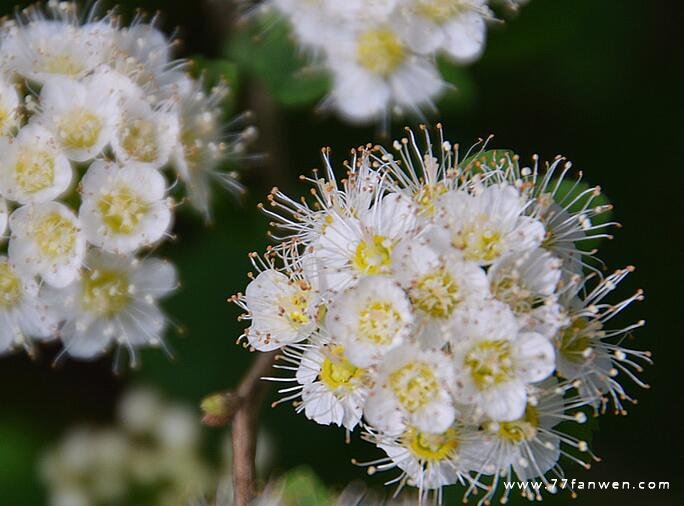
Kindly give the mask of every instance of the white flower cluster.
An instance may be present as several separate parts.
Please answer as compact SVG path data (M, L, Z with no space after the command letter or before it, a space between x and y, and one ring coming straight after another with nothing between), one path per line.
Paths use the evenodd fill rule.
M565 179L571 165L560 157L545 168L520 166L518 157L506 152L479 151L459 159L459 148L445 141L439 126L439 145L433 145L425 128L425 149L421 149L412 132L394 144L396 154L370 145L354 152L344 181L337 183L325 149L325 171L311 179L313 202L291 199L274 188L268 209L277 243L262 256L251 254L256 271L244 294L233 297L251 324L241 338L258 351L279 350L280 368L293 376L268 379L296 383L279 391L309 418L321 424L336 424L351 431L361 425L365 437L386 452L386 457L370 464L372 471L400 467L402 474L394 482L418 487L422 496L449 484L465 483L468 495L482 489L481 503L489 504L501 479L542 480L562 474L558 461L561 454L587 467L587 443L557 429L561 421L585 421L584 405L598 413L610 405L622 413L624 399L630 399L618 380L619 373L643 385L633 374L641 369L637 362L649 362L649 354L620 347L621 336L644 323L613 329L607 323L631 302L643 298L640 292L614 305L603 300L632 268L602 277L586 241L607 237L600 219L611 207L600 203L599 189L586 187L581 181Z
M189 497L206 494L217 486L218 477L212 467L202 456L200 432L201 424L191 409L182 405L170 404L152 390L138 389L126 393L119 405L119 421L115 426L104 428L83 427L71 429L56 446L44 455L40 465L41 476L48 490L49 504L53 506L88 506L138 503L144 496L146 504L161 506L179 506L187 503Z
M235 180L217 171L225 156L241 149L246 132L228 140L222 130L220 102L228 90L222 83L206 94L201 83L185 72L185 62L171 59L174 43L151 23L139 19L125 27L112 12L97 20L93 13L81 17L75 3L50 1L44 10L34 6L0 25L0 245L8 238L6 254L0 250L0 354L21 346L30 351L33 341L60 338L68 355L87 358L99 355L116 343L127 347L135 361L135 348L147 345L160 346L167 321L156 302L177 287L174 267L157 259L138 259L137 254L169 237L174 207L168 182L162 170L172 166L185 185L190 201L205 214L209 208L209 180L215 176L234 186Z
M486 23L495 18L487 0L269 0L266 5L273 5L290 23L299 44L316 56L332 76L333 88L329 101L342 114L352 121L366 121L382 118L393 110L418 113L426 107L430 107L446 86L435 64L435 55L443 54L456 63L463 64L476 60L483 52L486 36Z

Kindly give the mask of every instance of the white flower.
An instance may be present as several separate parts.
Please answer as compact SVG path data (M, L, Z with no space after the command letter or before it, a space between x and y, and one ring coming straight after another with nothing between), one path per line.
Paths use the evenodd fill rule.
M350 362L359 367L367 367L382 361L387 352L403 344L408 338L412 329L413 317L409 300L404 292L395 282L383 277L370 276L364 278L355 286L338 295L329 305L325 321L326 328L332 339L342 345Z
M414 210L409 201L399 194L390 194L377 201L370 209L357 209L356 216L345 216L332 212L327 220L323 232L317 242L311 246L312 265L321 287L341 290L352 284L362 276L390 275L392 266L392 250L398 241L412 235L415 222Z
M445 195L439 201L439 220L443 220L443 225L435 230L435 243L445 248L451 247L462 253L464 259L484 265L489 265L505 254L527 250L540 245L544 237L545 231L543 224L539 221L523 214L529 204L513 185L496 184L484 188L479 194L474 195L461 191Z
M179 126L177 113L167 107L153 108L147 100L140 95L134 94L125 98L121 106L121 117L118 130L112 140L112 149L121 163L135 162L152 169L157 169L166 165L178 141Z
M404 14L408 19L403 23L403 34L409 46L414 50L421 53L432 53L442 48L453 60L461 63L468 63L480 57L484 48L486 33L486 17L493 17L487 6L487 0L413 0L405 3Z
M273 269L262 271L248 286L240 304L248 311L248 316L251 320L251 325L246 334L249 344L260 351L274 350L288 344L299 342L307 338L316 327L315 294L311 286L302 280L288 278L286 275Z
M566 321L564 311L558 302L557 291L561 276L562 261L541 248L525 252L507 255L492 265L488 272L491 291L495 298L509 305L515 314L522 329L537 332L551 339Z
M21 20L15 25L7 28L2 46L3 58L8 66L23 77L42 84L51 76L62 75L74 78L82 77L108 60L113 40L113 28L108 19L80 26L75 14L76 8L75 3L55 2L55 9L50 10L62 19L45 19L45 15L37 7L27 11L29 20L24 24Z
M92 249L86 260L87 268L79 280L64 288L47 290L46 299L66 319L60 331L60 337L64 345L64 352L72 357L92 358L102 355L114 344L125 347L129 353L134 366L137 362L137 348L145 346L157 347L163 345L162 337L167 325L167 319L158 305L158 300L166 296L177 287L176 271L172 265L159 259L140 260L130 257L122 257Z
M109 71L101 70L79 82L63 76L55 76L47 79L41 91L40 100L42 111L36 120L52 131L63 148L67 157L78 162L84 162L95 157L109 144L119 121L118 92L113 82L117 81Z
M56 336L57 328L57 322L40 297L38 285L34 279L21 277L15 272L5 256L0 255L0 356L15 346L22 346L30 347L30 339L50 339Z
M115 163L97 160L91 165L82 181L82 193L83 201L80 211L80 217L87 240L92 244L114 253L130 253L144 246L148 246L160 240L167 232L171 223L171 203L166 197L166 183L164 177L158 171L132 163L122 167Z
M222 103L230 90L222 83L214 86L208 94L204 91L202 81L191 82L178 92L179 125L180 131L177 144L172 155L172 162L180 177L186 185L191 204L208 218L210 211L211 183L215 180L230 190L242 190L241 186L234 177L219 170L221 164L231 154L239 153L247 142L255 135L255 129L249 127L240 132L227 134L223 131L222 118ZM241 120L237 118L230 123L238 125Z
M540 334L529 332L520 332L514 316L508 306L497 301L490 301L483 307L470 307L455 319L452 337L452 349L454 370L457 377L453 386L454 397L463 403L474 404L492 420L503 421L513 420L521 417L527 403L527 384L541 381L553 373L555 357L553 345Z
M545 490L554 493L559 489L549 478L555 478L556 483L565 477L559 463L561 455L589 469L589 465L582 454L588 454L590 458L598 460L590 451L587 443L556 427L559 423L568 422L584 423L588 417L581 411L576 410L585 402L570 391L569 384L560 384L554 380L546 380L535 391L535 401L526 405L523 415L514 420L503 422L484 420L481 424L482 429L483 445L477 453L468 448L465 452L480 474L491 476L491 484L486 484L482 479L486 494L481 500L485 502L492 500L498 488L499 480L510 482L517 480L522 482L535 481L542 483L543 487L536 489L530 488L522 494L530 500L541 500L540 492ZM511 489L506 487L500 501L507 502ZM575 451L569 452L562 446L571 447Z
M17 124L20 101L15 84L6 80L0 70L0 137L9 133Z
M21 129L14 139L0 138L0 193L9 200L13 200L23 204L47 202L56 198L65 192L69 187L73 173L70 163L64 155L58 142L49 131L37 124L31 123Z
M127 76L140 86L153 93L172 72L170 68L172 46L173 42L162 32L152 24L137 22L129 27L124 27L116 32L110 65L118 72Z
M621 344L625 335L646 323L642 320L621 328L614 329L607 327L607 323L630 304L643 299L643 292L639 290L626 299L614 304L609 304L603 301L634 268L630 267L617 271L599 281L593 289L581 297L586 288L584 284L578 283L563 295L570 307L570 318L566 325L555 337L557 361L556 367L558 375L569 380L580 380L579 391L590 400L596 409L604 410L611 405L616 413L627 414L622 404L626 401L635 402L616 378L622 373L643 389L649 386L636 376L641 372L643 363L651 363L650 352L630 349Z
M387 436L371 433L370 437L387 455L387 459L377 463L379 469L386 470L398 468L402 471L399 479L419 489L420 502L427 501L427 493L431 490L454 484L470 486L476 485L469 474L474 467L469 455L476 455L488 449L475 429L457 423L442 432L434 433L421 431L413 427L408 427L398 436Z
M439 351L422 351L414 346L408 345L394 349L388 353L379 368L374 385L369 393L364 409L364 417L371 426L390 434L399 434L408 424L424 432L439 433L446 431L453 423L457 413L448 390L453 383L453 373L446 355Z
M444 83L433 63L426 57L416 54L406 44L398 30L391 24L363 24L351 28L351 34L333 38L329 43L327 60L333 74L333 88L330 98L341 114L353 121L366 121L381 118L395 106L413 113L419 113L422 108L432 105L435 98L444 90Z
M416 321L416 330L422 344L426 346L442 346L449 337L449 323L459 309L469 304L481 303L490 295L485 272L476 264L464 261L454 254L440 255L424 241L403 240L397 245L393 253L393 270L396 279L407 292L413 308Z
M45 282L52 286L63 287L74 281L78 275L85 252L85 239L78 218L63 204L51 202L49 203L28 205L14 211L9 220L11 234L8 250L9 259L13 269L25 276L40 275Z
M367 394L368 371L351 363L343 347L339 345L325 345L318 347L306 347L299 358L299 364L296 374L296 380L301 386L301 402L297 407L297 411L303 411L308 418L324 425L334 424L352 431L361 420L363 407ZM286 354L292 357L296 353L289 349Z

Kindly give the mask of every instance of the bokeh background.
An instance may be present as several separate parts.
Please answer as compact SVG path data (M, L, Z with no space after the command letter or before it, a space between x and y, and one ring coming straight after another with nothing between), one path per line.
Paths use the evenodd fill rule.
M490 146L515 149L524 159L537 153L547 160L560 153L568 156L591 184L600 184L615 206L614 217L624 225L614 240L603 243L601 256L611 269L633 264L638 268L615 297L643 288L647 299L628 310L617 324L646 318L647 324L628 345L653 351L656 363L642 374L652 388L644 391L629 387L640 398L627 417L601 416L591 445L604 460L587 472L567 462L566 474L579 480L670 481L670 491L587 491L574 504L684 505L683 481L684 447L682 433L682 301L681 92L681 25L667 0L533 0L506 24L492 28L484 58L465 69L443 68L460 90L449 94L439 104L440 114L427 115L425 122L442 121L449 138L466 146L483 136L496 135ZM46 494L37 474L39 456L75 424L111 424L118 397L132 384L151 384L171 398L196 407L205 394L233 387L254 357L234 343L242 328L236 321L238 310L225 302L227 296L244 289L248 267L247 252L264 248L267 219L255 210L273 184L300 195L296 176L320 165L319 147L331 146L339 169L350 147L383 140L375 128L350 126L312 107L325 91L325 79L297 69L303 63L293 56L277 25L257 41L244 28L228 31L230 9L220 0L139 0L121 2L121 13L130 16L135 7L162 12L161 27L183 39L180 56L220 60L208 65L212 74L225 73L233 86L233 111L253 109L261 135L253 150L269 157L242 170L249 193L241 200L217 192L213 223L208 227L189 210L181 211L176 227L180 240L163 247L160 253L174 260L180 271L184 286L165 306L183 330L168 337L177 357L171 361L158 351L144 352L142 369L112 376L110 357L93 363L67 362L56 369L50 364L58 350L48 347L33 361L23 354L0 358L0 506L46 505ZM363 476L363 471L350 464L350 458L372 456L376 452L356 437L346 446L343 431L315 425L285 406L264 409L263 424L273 436L276 474L305 464L328 485L336 488ZM221 430L206 429L208 458L218 458ZM390 137L399 136L405 124L414 125L420 120L393 119ZM569 494L546 498L548 504L570 504ZM1 0L0 15L11 14L16 2Z

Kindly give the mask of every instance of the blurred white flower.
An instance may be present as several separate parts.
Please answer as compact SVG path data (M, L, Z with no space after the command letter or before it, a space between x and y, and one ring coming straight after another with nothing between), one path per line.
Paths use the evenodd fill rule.
M59 288L68 285L78 277L86 250L85 238L79 220L67 206L56 202L49 202L41 204L31 204L15 210L10 217L9 222L11 233L8 249L8 255L13 269L25 276L40 275L47 284Z
M24 346L30 349L31 343L29 338L40 339L50 339L55 337L57 332L57 321L41 297L38 285L34 279L19 276L14 270L5 256L0 255L0 355L15 347Z
M137 364L137 348L145 346L159 347L164 345L163 335L169 321L159 307L158 301L171 293L178 285L175 268L169 263L158 259L141 260L133 257L123 257L92 250L84 262L87 266L79 280L62 289L47 289L46 299L54 310L65 320L60 330L60 337L64 344L64 354L87 359L102 355L113 345L122 346L129 354L133 365Z
M188 61L173 58L178 43L157 28L157 17L136 16L129 27L112 11L99 15L99 1L82 10L76 2L52 0L17 10L13 18L0 18L0 244L0 255L7 255L12 273L21 278L20 286L35 286L39 293L46 288L82 287L93 283L93 267L83 260L103 258L102 251L118 254L147 253L170 236L175 204L169 194L176 185L166 181L178 181L195 208L210 216L211 184L214 179L233 191L241 188L233 172L224 171L227 162L243 156L247 142L254 137L255 130L246 126L246 113L227 123L220 112L229 90L223 82L206 92L204 79L195 79L188 73ZM92 312L75 317L62 300L53 309L55 324L72 356L92 357L115 338L134 349L136 345L161 343L167 320L155 303L146 305L141 317L137 306L114 322L93 324ZM2 351L20 346L31 352L34 343L55 336L54 327L49 334L38 324L30 328L14 310L7 327L3 327ZM117 289L131 284L126 276L105 281L117 301ZM96 305L107 302L97 296ZM5 246L8 220L10 232ZM79 218L73 214L80 207Z
M4 195L7 199L15 201L21 204L42 203L53 200L67 191L72 179L73 173L70 163L62 151L56 138L47 130L38 124L31 123L20 130L15 138L0 138L0 194Z
M96 161L89 168L81 183L82 203L79 214L86 237L90 243L107 251L122 254L132 253L142 247L149 246L161 240L168 232L171 222L171 208L172 204L166 194L166 180L158 171L131 163L121 166L112 162Z
M343 116L353 122L385 121L390 114L406 112L420 116L425 109L434 109L435 102L448 87L437 69L436 58L442 54L457 64L471 63L482 55L485 44L487 23L496 19L487 0L327 0L264 0L264 5L274 7L290 24L298 44L310 53L315 63L324 69L332 77L332 90L322 106L332 106Z

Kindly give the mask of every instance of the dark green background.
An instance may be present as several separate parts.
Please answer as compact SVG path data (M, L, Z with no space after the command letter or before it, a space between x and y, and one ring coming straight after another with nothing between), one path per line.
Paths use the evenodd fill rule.
M548 159L559 153L569 156L591 184L600 184L615 205L615 216L624 226L612 241L603 244L601 256L612 270L632 263L638 267L616 296L644 288L647 300L631 308L616 324L645 318L648 325L637 333L633 347L653 350L656 363L642 375L653 387L645 392L629 385L640 401L626 417L608 415L600 418L600 431L593 436L593 448L604 460L587 473L568 462L567 475L582 480L670 481L670 492L584 492L574 504L682 504L682 380L682 241L681 152L681 46L676 36L681 24L672 11L675 2L648 0L532 0L516 19L491 31L485 56L460 77L464 94L446 98L440 105L441 114L427 119L443 122L449 138L466 146L491 133L496 136L491 146L514 149L527 159L535 152ZM253 357L233 343L240 332L235 310L224 298L244 288L249 265L245 253L265 247L266 220L254 208L273 184L301 194L295 176L319 165L319 147L329 144L340 164L351 147L379 140L373 128L353 128L329 115L315 114L310 106L282 106L269 99L259 78L241 74L237 91L238 109L255 108L262 138L254 150L273 154L265 164L248 169L243 180L251 191L242 204L219 193L213 226L207 227L189 211L181 211L176 228L181 240L164 246L160 252L176 261L185 286L166 306L172 315L186 330L184 336L169 336L178 359L169 362L160 352L144 352L143 369L112 377L110 357L91 364L69 362L55 370L50 365L56 350L48 347L34 362L22 354L0 359L0 505L43 505L44 493L35 477L36 456L75 422L110 422L117 398L130 383L151 382L173 397L197 405L204 394L234 386ZM311 466L329 484L339 486L363 474L348 461L375 453L364 444L344 445L342 431L316 425L282 406L265 410L264 422L278 443L277 468L283 470L302 463ZM220 57L227 54L221 20L210 2L181 0L124 2L124 13L134 6L163 10L164 29L179 28L184 56ZM391 135L401 135L401 128L412 120L394 119ZM568 494L547 498L547 504L571 503ZM10 14L14 2L1 1L0 14Z

